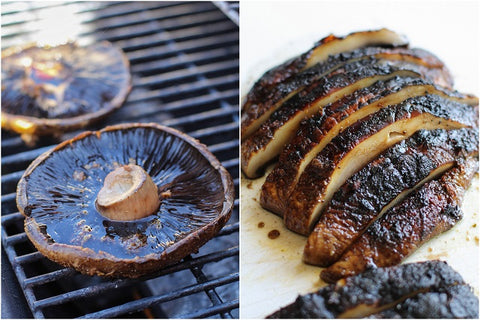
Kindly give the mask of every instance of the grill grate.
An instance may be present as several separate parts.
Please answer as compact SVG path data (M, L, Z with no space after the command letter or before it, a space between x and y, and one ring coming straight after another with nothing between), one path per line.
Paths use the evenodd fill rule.
M198 139L209 147L234 178L237 196L239 180L238 139L238 3L177 2L17 2L2 2L2 49L32 41L61 42L75 38L81 44L107 39L124 50L130 61L133 80L133 88L125 105L102 122L86 128L93 131L109 125L125 122L156 122L176 128ZM79 131L66 133L58 137L41 138L34 147L27 147L18 136L2 130L2 257L5 252L15 275L2 275L2 287L19 285L33 316L37 318L105 318L109 317L156 318L238 318L238 251L238 198L231 219L220 233L196 253L154 275L140 279L107 279L82 275L71 269L62 267L43 257L29 241L23 229L23 216L19 213L15 203L16 184L32 160L61 141L74 137ZM45 30L44 25L53 20L62 27ZM14 314L2 313L2 317L19 317ZM9 297L2 296L2 303Z

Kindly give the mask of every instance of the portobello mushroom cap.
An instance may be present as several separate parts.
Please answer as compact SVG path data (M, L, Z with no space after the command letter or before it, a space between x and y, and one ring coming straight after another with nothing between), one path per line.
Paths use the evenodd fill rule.
M87 131L70 140L64 142L41 155L27 168L17 187L17 207L25 217L25 233L40 252L48 258L60 264L90 275L136 278L177 262L186 256L197 251L200 247L217 234L230 218L234 200L234 186L231 176L215 157L198 141L176 130L156 124L144 124L136 123L111 126L96 132ZM107 218L97 207L97 197L104 184L104 179L118 168L127 168L133 165L143 168L156 186L153 197L159 197L160 204L157 210L148 216L125 221Z
M48 46L40 47L33 44L21 47L12 47L2 52L2 128L32 136L44 135L78 129L87 125L96 120L100 119L122 105L131 89L131 76L129 70L129 62L123 52L107 41L103 41L82 47L73 42L56 46Z

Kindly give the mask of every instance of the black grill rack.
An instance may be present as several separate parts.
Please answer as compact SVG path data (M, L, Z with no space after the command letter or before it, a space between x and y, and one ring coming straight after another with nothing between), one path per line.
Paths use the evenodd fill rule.
M238 3L184 2L2 2L2 49L32 41L42 41L42 24L57 18L65 22L65 13L71 14L71 24L77 23L75 38L81 43L107 39L124 50L131 64L133 88L124 106L103 121L85 129L96 130L108 125L127 122L156 122L179 129L205 143L232 175L238 196L239 171L238 148L238 83ZM34 318L105 318L109 317L156 318L238 318L239 261L238 254L238 197L231 219L218 235L196 253L154 275L140 279L107 279L82 275L72 269L62 267L46 259L33 247L23 230L23 218L16 207L15 198L16 184L31 161L61 141L71 138L81 131L66 133L59 137L41 138L34 147L26 146L19 136L2 130L2 217L1 221L2 257L6 254L10 265L2 265L2 294L5 287L19 286ZM9 297L3 294L2 303L10 310L22 305L21 297ZM14 314L2 313L2 317L19 317ZM231 15L225 15L224 10L230 11ZM8 274L11 265L13 272Z

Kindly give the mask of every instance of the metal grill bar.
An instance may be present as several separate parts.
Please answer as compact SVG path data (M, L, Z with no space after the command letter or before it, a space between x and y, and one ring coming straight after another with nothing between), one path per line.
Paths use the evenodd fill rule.
M216 86L223 85L233 84L238 82L238 76L232 75L218 78L214 78L207 81L196 82L189 86L188 87L184 85L177 88L168 88L165 90L151 90L147 92L149 93L141 92L136 88L132 93L129 100L129 104L134 103L155 99L161 99L169 97L173 95L186 94L192 93L198 91L208 89ZM164 105L163 107L165 111L173 111L175 108L175 104L174 106ZM153 85L158 85L162 83L157 82Z
M23 264L35 262L39 260L44 258L44 257L40 252L36 251L36 252L31 253L20 256L15 257L14 262L14 263L19 264Z
M109 308L95 313L91 313L83 318L112 318L130 312L141 310L149 307L155 304L179 298L184 296L211 289L226 284L238 281L239 277L237 273L206 282L198 284L160 296L145 298L130 302L118 307Z
M11 156L7 156L4 165L10 165L15 164L19 162L30 162L45 152L53 148L55 146L51 146L42 148ZM2 176L2 186L11 183L15 183L20 179L24 172L25 171L20 171L7 174ZM213 153L233 147L238 146L238 141L229 141L222 144L209 146L209 148ZM9 195L9 199L14 198L16 194L11 194L13 195ZM191 135L194 137L199 138L199 136ZM212 115L211 111L208 115ZM178 121L178 119L175 120Z
M45 284L51 282L57 281L68 276L70 276L74 274L76 272L72 269L68 269L66 268L43 274L35 277L29 278L24 281L24 286L27 287L31 287L40 285ZM38 306L37 303L36 306Z
M57 8L67 13L80 22L76 31L80 43L108 40L124 50L130 61L133 78L133 89L125 105L102 122L86 129L97 130L107 125L128 122L156 122L179 129L205 143L232 175L237 191L239 182L238 137L238 39L238 27L216 6L208 2L70 2L66 3L4 2L2 6L2 48L41 39L42 25ZM133 317L145 317L141 311L147 307L156 306L151 310L160 310L162 317L238 317L238 292L231 298L222 297L222 292L228 288L238 289L238 246L232 246L238 239L238 198L229 224L197 254L193 254L180 262L142 279L121 279L111 280L81 275L72 269L59 266L49 261L34 248L23 230L22 216L15 205L15 191L17 182L31 161L61 141L74 137L79 131L39 140L36 146L27 148L18 136L2 131L2 212L1 227L3 247L34 316L38 318L53 317L118 317L134 312ZM189 272L193 282L179 285L171 293L154 293L155 281L173 278L183 272ZM123 298L133 288L143 291L141 299L118 302L109 298L121 290ZM95 305L86 309L85 298L96 302L99 297L109 300L106 305ZM167 302L186 305L174 312L161 306ZM209 274L220 265L233 265L229 269ZM198 299L204 299L203 307L193 308Z
M127 279L123 279L110 282L104 282L97 285L84 288L73 291L60 295L37 301L35 305L38 308L61 304L74 300L91 296L95 296L101 293L112 289L126 286L137 282L137 280ZM235 247L220 253L218 252L207 255L197 258L194 260L185 260L186 262L176 265L174 269L172 268L165 269L165 270L159 274L167 274L172 272L201 266L207 263L218 261L238 254L238 247ZM25 282L27 287L35 286L47 283L55 280L40 276L33 278L28 278ZM52 276L65 277L69 276L74 273L74 270L65 268L51 273Z
M50 149L53 146L47 146L49 147L45 147L18 153L14 155L2 157L2 166L5 166L20 162L31 161L37 157L44 152ZM6 176L7 175L3 175L2 177Z
M233 301L221 304L192 313L180 315L178 318L181 319L189 319L204 318L217 314L223 313L233 309L239 307L239 301L237 300L233 300Z
M214 289L209 288L204 290L207 295L214 304L214 305L218 305L222 304L222 301L220 297ZM208 279L205 275L200 268L195 267L191 269L191 271L201 284L202 283L208 283ZM228 313L223 313L221 314L222 318L229 318Z
M15 213L2 216L2 220L1 218L2 224L7 224L12 222L13 221L18 221L23 220L23 215L22 215L18 212Z

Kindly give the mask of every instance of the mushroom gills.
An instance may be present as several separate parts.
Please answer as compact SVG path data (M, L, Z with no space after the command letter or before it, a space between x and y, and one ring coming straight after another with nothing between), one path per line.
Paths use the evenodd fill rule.
M348 277L361 273L370 267L386 267L398 264L425 242L437 235L450 229L461 219L463 214L460 209L463 196L478 168L478 152L474 157L470 157L445 173L440 178L428 182L405 198L398 204L392 207L379 219L374 222L351 246L338 261L321 272L321 278L327 282L334 282L341 278Z
M434 94L450 100L471 105L478 105L478 98L444 90L421 79L410 78L395 78L385 81L379 81L369 87L363 88L343 98L324 107L323 112L314 115L301 123L299 129L281 153L277 165L267 177L262 187L260 200L262 207L282 216L285 209L285 202L293 190L300 176L307 166L314 158L334 137L357 121L388 106L397 104L412 97L430 94Z
M323 210L339 187L352 175L359 170L385 150L396 143L409 137L421 129L429 130L438 129L457 129L467 127L475 127L478 108L449 101L436 96L428 95L409 99L398 105L382 109L349 127L330 142L305 169L288 200L284 217L285 225L291 230L304 235L309 235Z
M85 46L80 46L75 43L68 43L52 47L48 46L40 47L32 44L20 47L13 47L2 51L2 127L22 134L22 139L33 141L40 135L58 134L68 130L78 129L106 115L122 105L131 88L131 79L128 60L122 51L106 41L102 41Z
M50 260L89 275L137 278L178 262L189 254L196 251L217 234L230 218L234 203L234 184L228 172L207 148L197 140L174 129L156 124L125 123L105 128L99 131L87 131L65 141L38 157L27 169L18 183L17 194L17 208L25 217L25 232L35 247ZM107 217L99 212L99 205L103 205L112 216Z

